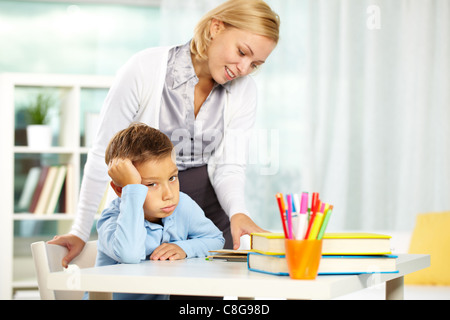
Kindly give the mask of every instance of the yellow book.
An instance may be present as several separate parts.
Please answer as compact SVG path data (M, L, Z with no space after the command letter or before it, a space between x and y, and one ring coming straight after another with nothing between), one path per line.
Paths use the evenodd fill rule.
M391 254L390 240L392 236L372 233L325 233L323 240L322 255L384 255ZM269 255L284 255L285 251L284 246L284 233L253 233L251 236L251 251Z
M283 233L251 233L251 252L257 252L262 254L271 255L283 255L285 252L284 242L285 238Z

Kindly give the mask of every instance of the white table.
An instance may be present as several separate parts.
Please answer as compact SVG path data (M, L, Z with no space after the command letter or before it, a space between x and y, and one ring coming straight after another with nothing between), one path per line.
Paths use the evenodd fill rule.
M207 261L203 258L172 261L146 261L139 264L122 264L84 269L68 272L52 272L48 278L48 288L56 290L65 290L88 291L95 294L90 297L104 298L109 296L100 293L120 292L186 295L217 296L257 297L297 299L330 299L386 282L386 299L403 299L403 276L430 266L430 255L404 255L398 256L397 267L400 273L348 275L319 276L314 280L293 280L286 276L275 276L249 271L245 262L230 262L217 260Z

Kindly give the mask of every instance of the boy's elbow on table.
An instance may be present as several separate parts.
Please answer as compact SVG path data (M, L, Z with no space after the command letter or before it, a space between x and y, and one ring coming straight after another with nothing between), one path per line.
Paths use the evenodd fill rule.
M139 263L143 260L145 259L145 255L144 258L141 253L137 250L133 250L129 248L114 248L114 253L118 262L128 264L135 264Z
M127 255L119 259L119 262L125 264L137 264L141 262L141 259L136 257L137 256L129 256Z

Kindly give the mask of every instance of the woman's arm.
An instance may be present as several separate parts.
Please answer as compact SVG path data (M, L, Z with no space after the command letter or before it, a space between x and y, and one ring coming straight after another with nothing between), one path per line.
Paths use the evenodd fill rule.
M221 147L217 150L213 160L215 168L211 181L223 210L231 217L237 213L249 214L246 207L245 200L246 166L247 162L250 136L256 119L256 111L257 95L256 86L252 78L248 77L238 79L233 83L232 92L228 98L227 108L225 112L225 131Z
M108 93L101 111L99 128L95 142L88 155L83 177L76 217L71 232L86 242L89 237L95 214L97 212L98 206L108 185L109 178L107 174L107 166L104 160L106 147L113 135L117 132L127 127L133 120L140 107L140 84L141 72L135 56L125 65L119 71L113 84Z
M67 255L63 258L62 265L67 268L68 263L82 251L84 244L88 241L96 212L106 189L109 187L109 178L107 174L107 167L104 161L106 146L113 135L118 131L128 126L133 120L140 107L140 100L139 96L141 72L135 56L128 63L121 68L118 73L114 82L108 93L101 111L101 119L96 139L93 146L89 152L87 161L85 166L76 214L73 226L69 234L56 236L48 243L61 245L67 247L69 251Z
M226 128L220 156L216 161L212 184L223 209L230 216L231 230L234 244L232 248L237 249L240 245L240 237L245 234L249 234L253 232L265 232L251 220L245 201L246 165L248 158L249 141L256 118L257 92L256 85L251 77L237 79L233 88L232 95L229 99L229 103L225 123Z

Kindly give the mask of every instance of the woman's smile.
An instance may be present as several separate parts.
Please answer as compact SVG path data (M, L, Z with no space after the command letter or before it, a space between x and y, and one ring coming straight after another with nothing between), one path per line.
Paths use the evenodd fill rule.
M229 82L230 81L231 81L236 78L236 76L229 68L225 66L225 75Z

